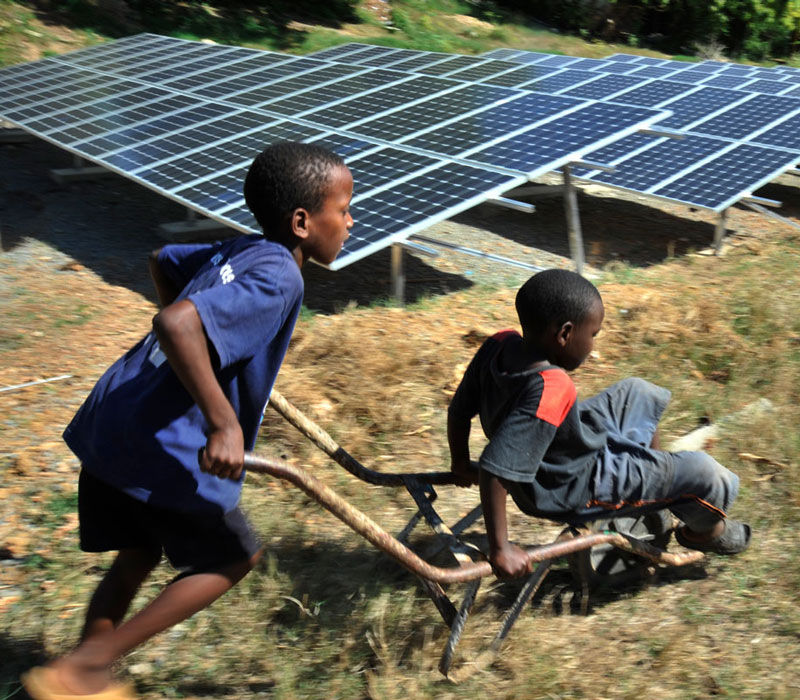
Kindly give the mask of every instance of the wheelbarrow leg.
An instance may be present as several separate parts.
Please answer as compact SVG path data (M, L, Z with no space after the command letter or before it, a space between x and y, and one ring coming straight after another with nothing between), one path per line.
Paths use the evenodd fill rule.
M455 649L459 641L468 617L475 600L481 582L480 578L468 584L463 601L456 617L451 626L451 630L449 638L439 664L439 671L445 676L447 676L452 662Z

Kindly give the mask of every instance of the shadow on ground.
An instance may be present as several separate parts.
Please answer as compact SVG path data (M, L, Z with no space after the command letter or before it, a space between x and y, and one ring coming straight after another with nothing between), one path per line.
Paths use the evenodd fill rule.
M109 284L126 287L155 302L156 298L147 271L146 259L149 252L165 244L156 234L158 224L186 219L185 207L119 176L111 175L98 180L57 185L49 176L50 169L73 167L72 155L39 140L24 144L0 146L0 253L11 254L28 238L40 240L99 275ZM387 249L334 273L311 263L304 268L306 283L305 305L312 310L330 313L339 311L352 302L361 305L380 303L390 297L390 254ZM405 274L409 281L405 300L412 303L423 297L446 293L471 286L472 282L462 276L438 269L413 256L405 256Z

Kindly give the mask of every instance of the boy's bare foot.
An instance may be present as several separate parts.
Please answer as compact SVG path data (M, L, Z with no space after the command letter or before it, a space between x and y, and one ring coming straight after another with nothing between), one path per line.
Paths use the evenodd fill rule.
M89 700L135 700L136 697L130 685L110 682L98 691L81 692L76 688L68 686L55 666L35 667L22 676L22 682L25 689L33 700L71 700L82 698Z

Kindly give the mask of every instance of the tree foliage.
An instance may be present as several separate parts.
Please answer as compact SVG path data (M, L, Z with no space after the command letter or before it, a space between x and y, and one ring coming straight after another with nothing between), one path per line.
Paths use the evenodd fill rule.
M496 4L527 12L544 22L560 29L617 41L626 40L631 44L649 43L674 52L692 51L697 44L720 43L730 56L743 56L759 59L769 56L789 56L800 50L800 0L496 0Z

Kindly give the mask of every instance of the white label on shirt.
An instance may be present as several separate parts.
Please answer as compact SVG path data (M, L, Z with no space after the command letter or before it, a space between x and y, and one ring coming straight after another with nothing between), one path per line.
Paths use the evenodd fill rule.
M235 279L235 275L232 267L229 262L221 267L219 272L223 285L231 282Z

